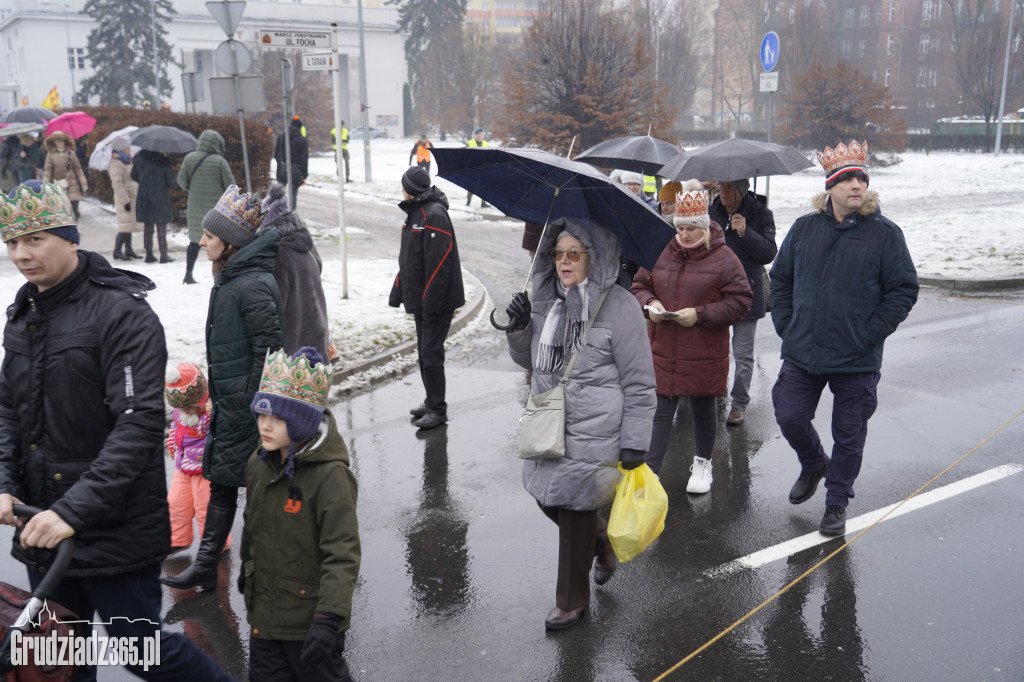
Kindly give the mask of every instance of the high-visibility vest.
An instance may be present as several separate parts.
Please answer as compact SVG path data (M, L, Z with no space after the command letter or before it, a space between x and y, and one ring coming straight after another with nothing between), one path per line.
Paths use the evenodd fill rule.
M478 143L475 138L471 138L467 143L468 147L478 148L476 147L482 148L489 147L487 140L482 140Z
M417 162L426 162L431 160L429 141L426 143L418 143L416 150L416 158Z
M643 175L643 191L645 194L652 195L656 194L658 190L657 185L657 178L653 175Z
M347 126L342 126L342 150L347 152L348 148L349 132ZM332 150L337 150L336 141L336 128L332 128L330 132L332 143Z

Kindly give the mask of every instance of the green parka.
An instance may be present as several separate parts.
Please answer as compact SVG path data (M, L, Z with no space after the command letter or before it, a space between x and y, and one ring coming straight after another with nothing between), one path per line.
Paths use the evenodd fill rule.
M317 434L307 446L295 453L294 478L288 480L278 452L270 453L261 461L258 448L249 460L246 472L247 494L242 542L240 553L245 577L244 596L251 635L265 639L300 641L305 639L316 612L330 613L341 617L340 632L349 629L353 593L358 574L361 556L356 509L357 483L350 469L347 448L328 409Z
M244 485L246 462L259 441L258 430L250 406L258 388L267 352L284 346L284 317L279 291L272 273L280 238L276 229L269 229L233 255L218 274L211 292L206 329L209 392L213 405L210 433L203 459L203 475L212 482L224 486L240 487Z
M225 149L225 141L218 132L209 129L203 131L200 136L197 149L184 157L177 178L178 185L188 193L187 212L188 233L190 241L198 243L203 235L202 221L207 212L212 209L229 186L236 184L228 162L224 157Z

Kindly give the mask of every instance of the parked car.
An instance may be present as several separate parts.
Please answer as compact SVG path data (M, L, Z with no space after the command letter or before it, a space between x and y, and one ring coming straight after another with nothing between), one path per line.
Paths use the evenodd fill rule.
M386 128L376 127L369 127L370 139L388 138L388 134ZM349 130L350 139L363 139L363 128L360 126Z

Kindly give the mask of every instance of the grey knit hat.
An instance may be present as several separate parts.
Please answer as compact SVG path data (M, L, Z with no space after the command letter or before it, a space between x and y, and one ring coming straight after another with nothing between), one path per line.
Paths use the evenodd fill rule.
M214 208L210 210L202 220L202 228L229 244L237 248L243 248L253 241L256 233L265 218L266 213L258 198L241 191L237 185L231 185L223 194Z

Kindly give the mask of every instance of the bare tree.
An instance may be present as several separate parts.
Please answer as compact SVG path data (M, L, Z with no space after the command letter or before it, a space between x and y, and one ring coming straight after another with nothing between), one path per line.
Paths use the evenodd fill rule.
M650 124L652 134L661 134L660 128L675 121L676 113L666 105L663 89L656 87L650 75L652 62L646 37L626 13L619 11L603 11L597 3L582 0L557 0L544 4L525 36L521 48L510 57L504 76L506 107L496 126L499 135L518 144L531 144L562 153L567 151L573 138L577 137L575 149L581 150L602 140L631 133L646 133Z
M734 121L741 122L745 115L754 113L753 107L760 105L757 95L759 88L759 46L766 29L765 4L758 0L721 0L717 11L715 71L713 75L722 113L729 112Z
M311 151L328 148L331 143L330 130L334 127L333 94L329 71L301 69L302 55L301 50L284 50L266 47L251 42L248 46L256 66L254 72L262 73L264 91L267 107L266 111L247 115L247 118L259 120L276 135L282 133L288 122L284 120L281 74L281 58L288 58L293 66L295 105L295 111L307 128L307 137Z

